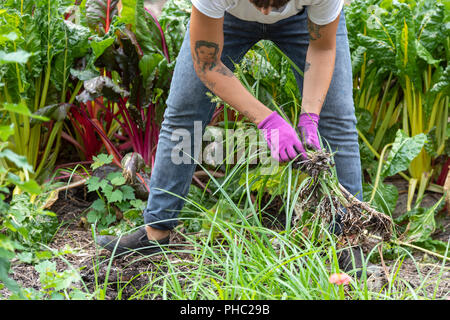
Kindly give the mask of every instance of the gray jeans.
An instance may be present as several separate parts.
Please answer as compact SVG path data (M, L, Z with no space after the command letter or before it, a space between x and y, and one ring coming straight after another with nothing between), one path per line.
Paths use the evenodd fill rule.
M150 182L150 193L147 207L144 211L144 222L158 229L167 230L173 229L177 224L177 217L184 204L183 198L188 193L196 165L194 161L178 164L174 163L171 158L172 151L179 142L173 139L173 131L181 129L194 135L194 121L201 121L201 126L195 129L203 131L211 119L216 106L206 94L208 90L196 75L191 57L189 31L186 35L178 56L159 138L155 161ZM344 12L342 12L337 32L337 42L335 68L330 86L320 115L319 130L321 137L327 141L333 151L337 151L335 155L335 161L339 181L349 191L362 201L361 167L352 93L352 71ZM303 71L309 40L306 10L296 15L273 24L265 24L240 20L226 12L224 22L224 46L222 54L222 61L229 69L234 70L233 62L239 63L248 50L256 43L263 39L271 40ZM303 85L303 78L295 71L297 82L301 93ZM191 150L199 150L199 145L192 140ZM193 157L199 156L194 153Z

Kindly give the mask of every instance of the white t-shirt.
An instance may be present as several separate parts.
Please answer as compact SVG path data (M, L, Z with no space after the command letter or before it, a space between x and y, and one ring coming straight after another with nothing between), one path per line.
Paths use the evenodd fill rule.
M265 15L258 10L249 0L191 0L192 4L201 12L206 15L213 18L219 18L223 17L225 11L242 20L260 22L260 23L271 24L294 15L301 11L304 6L308 6L307 12L310 20L318 25L325 25L335 20L341 11L345 0L291 0L284 6L278 9L272 9L269 15Z

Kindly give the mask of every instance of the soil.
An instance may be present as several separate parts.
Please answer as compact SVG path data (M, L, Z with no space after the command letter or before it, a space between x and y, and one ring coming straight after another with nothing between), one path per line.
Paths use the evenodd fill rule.
M109 252L95 246L90 228L83 221L84 212L90 205L94 199L87 194L84 186L59 193L59 199L53 204L50 210L56 213L62 225L49 246L54 249L62 249L68 245L74 252L64 256L68 263L79 272L85 284L91 293L96 289L96 284L104 284L110 258ZM145 259L135 255L130 255L119 259L114 259L110 268L108 280L111 284L108 288L105 299L131 299L138 294L140 289L144 288L148 283L148 271L165 272L157 263L165 258L161 255ZM415 260L405 259L397 276L411 287L416 288L427 278L425 290L430 298L435 293L437 298L448 297L450 290L450 262L442 269L442 263L431 255L415 249L412 253ZM13 260L11 275L22 287L40 289L39 275L32 265L21 263ZM368 280L370 290L377 292L387 283L385 271L390 275L394 273L398 267L398 261L385 260L385 269L381 265L370 265L371 274ZM436 216L439 228L432 238L448 242L450 235L450 214L440 214ZM407 185L401 178L389 181L398 187L400 194L395 215L405 212L407 194L402 191L407 190ZM425 207L433 205L439 198L439 194L427 193L422 203ZM168 257L174 265L190 257L179 254L175 255L169 254ZM172 233L170 242L175 245L183 243L182 233ZM66 262L56 258L58 271L68 270L68 266ZM440 282L437 292L433 292L439 276ZM0 293L6 298L9 294L4 288ZM139 297L146 299L154 299L159 297ZM278 221L279 225L284 225L283 221ZM273 223L273 219L266 222ZM119 287L116 282L122 283Z

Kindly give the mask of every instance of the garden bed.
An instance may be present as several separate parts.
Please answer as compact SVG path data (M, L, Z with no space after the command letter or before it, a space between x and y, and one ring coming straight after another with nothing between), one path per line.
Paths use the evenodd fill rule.
M146 258L135 255L130 255L114 260L110 266L110 253L95 246L90 227L84 223L84 211L90 206L91 202L83 187L68 190L67 194L61 192L58 199L50 209L57 214L62 226L49 245L52 249L61 250L69 246L73 252L64 256L66 262L58 258L53 259L57 262L57 270L61 272L70 268L78 270L84 283L91 293L106 282L110 284L103 299L163 299L157 296L142 296L142 292L152 291L148 288L149 278L154 279L168 272L167 267L160 263L165 258L162 254ZM422 251L414 250L412 254L414 259L406 258L401 266L397 276L404 284L414 288L420 288L428 293L429 297L442 298L446 297L450 291L450 262L442 267L442 262ZM12 264L12 278L25 288L41 289L39 274L32 265L17 262ZM370 271L372 272L367 281L369 290L377 292L388 283L381 263L376 265L371 263ZM439 225L438 231L433 234L432 238L447 242L450 235L450 216L446 214L441 214L436 217ZM399 178L387 182L396 185L400 192L398 203L394 215L398 215L405 211L407 195L403 191L407 186L403 179ZM184 262L191 258L190 254L177 253L166 255L176 271L187 267ZM171 234L172 249L183 248L184 240L183 236L184 228L180 228L179 232ZM431 206L440 198L439 194L427 193L423 201L423 207ZM398 260L385 260L386 269L390 275L398 268ZM8 296L7 290L1 290L1 295ZM436 291L436 281L440 282Z

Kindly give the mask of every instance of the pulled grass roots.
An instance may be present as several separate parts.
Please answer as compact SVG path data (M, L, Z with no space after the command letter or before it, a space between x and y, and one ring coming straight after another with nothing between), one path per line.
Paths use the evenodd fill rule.
M356 238L356 242L366 242L368 233L379 234L384 241L390 241L393 231L393 223L392 218L383 213L376 210L367 203L359 200L342 186L337 179L337 175L333 172L334 166L331 161L332 155L326 151L320 150L310 154L308 159L296 164L311 177L310 183L303 184L300 194L300 204L301 212L307 210L314 213L314 217L320 217L324 224L329 224L339 221L342 232L341 237L349 237Z

